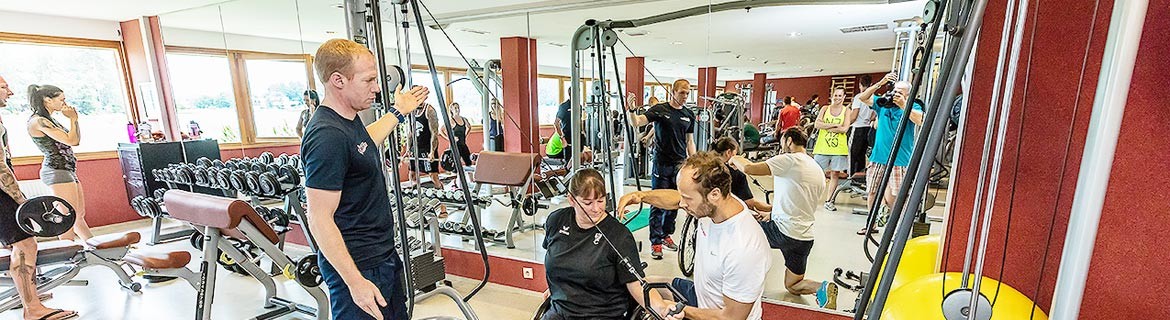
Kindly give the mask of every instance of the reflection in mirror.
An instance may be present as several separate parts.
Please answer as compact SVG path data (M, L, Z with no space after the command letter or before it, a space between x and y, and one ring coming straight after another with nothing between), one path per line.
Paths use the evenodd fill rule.
M839 168L816 184L825 192L795 195L782 192L787 180L768 176L750 176L745 180L762 216L793 220L785 204L798 195L813 200L806 217L812 229L796 232L790 221L781 222L776 233L817 243L804 255L793 255L788 262L782 250L769 249L771 268L763 282L765 299L821 307L813 295L826 281L833 282L834 270L867 272L870 264L861 245L864 238L856 233L866 222L866 138L859 147L852 145L859 132L872 133L872 112L859 106L863 118L845 124L866 84L880 80L889 71L903 69L906 51L912 53L917 38L911 18L920 15L924 1L863 5L826 2L815 5L756 6L750 10L721 8L716 0L687 1L660 1L552 10L537 7L510 12L500 8L491 17L475 16L458 8L435 6L438 24L427 29L431 39L445 40L436 28L443 27L466 56L480 64L487 59L501 59L505 96L534 101L505 101L502 123L508 133L518 133L524 117L533 117L539 125L557 124L557 106L570 98L572 57L580 62L580 115L585 140L595 151L608 139L615 153L611 166L600 153L591 164L615 175L615 198L635 190L638 181L649 190L657 149L642 144L642 137L654 128L634 128L638 135L628 138L621 130L603 131L605 121L624 130L626 126L598 111L607 107L616 111L627 95L634 94L634 106L644 109L655 103L667 103L676 96L670 88L675 79L687 79L691 85L682 104L695 113L696 149L711 150L715 139L727 135L734 137L737 153L759 163L782 152L776 141L776 126L787 126L780 115L786 106L795 115L794 125L812 136L805 153L839 156L821 167ZM663 250L662 260L655 260L650 235L650 208L630 207L632 219L627 226L640 244L640 257L649 263L648 274L688 277L694 261L694 224L687 228L687 212L680 212L674 222L673 241L682 247L680 251ZM706 7L705 14L616 30L616 71L607 51L603 82L595 50L583 50L571 54L573 32L587 19L608 20L636 19L678 10ZM489 247L491 254L545 261L542 230L515 233L519 237L533 237L513 249L494 245ZM934 204L923 216L923 232L939 229L936 219L945 207L947 181L945 169L939 169L929 196ZM474 83L462 79L468 70L447 70L447 81L456 81L443 91L461 103L476 98ZM446 41L432 41L440 58L440 67L467 68ZM484 212L487 228L502 229L512 208L495 203ZM550 211L569 206L563 194L536 200L550 208L536 210L535 222L544 224ZM535 81L526 81L516 61L525 61L515 48L535 51ZM824 309L848 310L857 293L841 286L835 308L830 302ZM556 126L538 128L541 142L565 132ZM802 272L808 281L786 280L786 268ZM512 91L509 77L522 77L515 85L527 90ZM451 241L443 244L472 249L468 242ZM817 118L834 124L834 128L817 128ZM606 83L604 92L594 92L594 83ZM510 41L516 37L534 40L517 45ZM462 110L465 117L476 115L465 106ZM541 143L546 156L555 149ZM821 147L836 137L836 147ZM943 164L950 156L940 155Z
M178 125L185 138L181 143L188 162L193 164L195 191L241 198L255 205L285 212L294 222L294 232L301 233L298 222L303 220L303 208L298 184L280 183L280 187L266 188L259 175L270 172L278 176L299 173L300 162L295 157L299 152L299 138L311 107L322 97L314 91L317 80L312 73L312 53L322 41L345 29L340 10L332 4L302 1L239 0L161 15ZM301 16L315 16L311 21L302 21ZM333 15L307 14L333 11ZM200 162L205 156L207 163Z

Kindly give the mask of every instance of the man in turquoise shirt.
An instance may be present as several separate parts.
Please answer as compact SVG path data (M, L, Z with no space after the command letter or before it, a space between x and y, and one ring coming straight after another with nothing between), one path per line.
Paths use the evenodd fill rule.
M914 135L917 128L923 122L923 106L917 102L913 103L910 116L911 123L907 125L901 137L901 144L898 150L892 150L897 129L905 112L910 85L908 81L898 81L897 74L892 71L879 81L858 94L858 101L874 109L876 113L876 135L866 172L868 196L867 208L872 210L877 198L876 192L881 181L892 152L896 152L891 178L885 192L882 196L883 203L888 206L892 205L901 186L914 146ZM888 107L879 106L876 101L880 98L874 93L889 82L894 82L893 99L894 106ZM864 234L867 230L863 228L858 234ZM875 228L870 228L868 232L877 232Z

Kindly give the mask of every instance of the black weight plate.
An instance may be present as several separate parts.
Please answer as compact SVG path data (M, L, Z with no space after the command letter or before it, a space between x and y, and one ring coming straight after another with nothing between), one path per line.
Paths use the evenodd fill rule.
M278 208L274 208L270 210L272 214L272 220L268 220L275 226L280 227L288 227L291 221L289 215L282 209Z
M235 170L230 173L229 178L229 182L232 189L240 191L246 191L245 175L245 171L241 170Z
M234 171L235 170L239 169L239 161L236 159L231 159L224 163L224 167Z
M209 158L205 157L199 157L196 162L197 166L206 167L210 167L211 165L211 161Z
M190 237L189 240L191 246L197 250L203 250L203 236L201 233L197 232L193 232Z
M141 205L146 212L150 217L157 217L161 215L161 207L158 202L158 201L152 198L145 198L141 201Z
M219 188L224 189L232 189L229 178L230 172L228 169L222 169L217 172L216 178Z
M260 193L259 177L259 173L254 171L244 173L245 181L246 191L250 193L256 194Z
M194 171L189 167L183 167L178 170L179 174L179 182L185 184L192 184L194 181Z
M193 168L195 169L190 169L192 173L193 177L192 181L196 186L205 187L207 186L206 171L202 168Z
M29 235L44 237L54 237L62 234L72 228L76 219L76 212L72 205L63 199L53 196L41 196L26 200L25 204L20 205L16 213L16 220L19 227Z
M321 284L322 280L316 254L310 254L298 260L296 268L296 281L306 287L316 287Z
M262 153L261 153L259 157L258 157L263 164L269 164L273 162L274 158L273 154L270 152L266 151Z
M222 160L218 159L215 159L211 161L211 166L213 167L222 168L224 167L224 163Z
M274 196L280 188L279 187L280 184L276 175L270 172L265 172L258 175L257 179L260 191L261 194L270 196Z
M257 172L264 171L265 167L264 165L259 163L260 162L253 162L249 167L250 171L255 171Z
M300 185L300 174L298 170L291 164L286 164L279 168L278 176L281 180L281 182L295 186Z
M161 200L165 194L167 190L166 188L159 188L154 191L153 196L156 200Z
M130 204L132 208L135 212L141 216L145 217L149 217L143 209L142 210L141 202L144 197L142 196L135 196L130 202Z

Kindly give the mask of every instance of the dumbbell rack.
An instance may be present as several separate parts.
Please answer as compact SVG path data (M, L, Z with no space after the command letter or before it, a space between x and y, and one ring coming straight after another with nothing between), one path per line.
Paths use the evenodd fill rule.
M418 199L434 199L449 207L466 211L467 204L463 201L462 192L436 189L421 189L422 196L419 196L420 190L414 189L405 189L403 199L408 202L414 202ZM468 222L471 217L464 215L461 222L447 221L441 224L437 223L433 226L440 232L447 234L458 235L469 241L474 235L472 225ZM504 244L510 248L514 248L510 235L503 230L483 229L481 231L486 241ZM474 196L473 204L482 210L488 207L493 200L489 197ZM412 215L408 212L416 211L417 207L406 207L408 217ZM510 221L509 226L519 226L523 222ZM519 227L513 227L516 232L526 231ZM413 228L417 226L408 226Z

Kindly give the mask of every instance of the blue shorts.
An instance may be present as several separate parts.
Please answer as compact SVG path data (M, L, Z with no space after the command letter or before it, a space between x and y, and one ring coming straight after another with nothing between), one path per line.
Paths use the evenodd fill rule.
M685 305L698 308L697 301L697 296L694 282L691 280L683 278L676 278L671 281L671 286L681 294L686 300Z
M370 281L377 287L381 289L381 293L388 305L380 309L385 320L406 320L406 297L402 286L403 272L401 259L397 255L393 255L388 259L372 267L359 270L363 277ZM320 254L318 259L323 280L329 292L332 319L375 319L355 304L346 284L340 275Z

